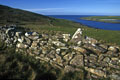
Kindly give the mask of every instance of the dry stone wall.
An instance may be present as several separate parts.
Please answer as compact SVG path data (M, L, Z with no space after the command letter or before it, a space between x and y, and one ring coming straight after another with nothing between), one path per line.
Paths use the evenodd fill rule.
M44 61L49 63L55 67L62 69L67 73L68 72L72 72L76 71L81 72L81 70L83 71L87 71L87 73L86 78L90 79L95 78L93 79L106 78L110 78L114 80L120 80L120 48L116 46L107 45L99 43L97 40L89 37L83 37L82 34L82 29L80 28L76 31L74 35L72 36L69 34L53 34L55 35L47 34L40 34L36 32L30 32L22 31L18 29L14 26L4 27L5 26L1 27L0 28L0 36L3 41L8 45L6 46L13 46L13 44L16 48L16 51L20 52L20 51L35 57L35 58L41 60L39 61Z

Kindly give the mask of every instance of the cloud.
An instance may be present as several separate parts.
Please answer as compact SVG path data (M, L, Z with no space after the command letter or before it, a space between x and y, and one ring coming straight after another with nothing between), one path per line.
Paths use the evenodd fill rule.
M64 10L66 8L40 8L38 9L23 9L26 10L35 12L44 11L53 11L60 10Z

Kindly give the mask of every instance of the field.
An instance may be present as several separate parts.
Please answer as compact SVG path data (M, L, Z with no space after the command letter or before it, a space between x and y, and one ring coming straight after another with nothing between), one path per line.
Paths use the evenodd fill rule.
M26 28L28 28L34 31L36 31L40 33L44 32L48 33L52 33L57 31L58 33L58 31L64 33L71 33L69 34L73 35L77 29L78 28L82 28L83 30L83 34L84 36L88 36L96 39L102 42L110 44L119 45L120 45L120 37L117 37L120 35L120 31L103 30L99 29L92 28L82 25L78 23L75 23L70 21L62 20L58 20L62 22L61 23L59 22L54 23L51 25L36 25L32 24L28 25L30 24L24 25L22 25Z

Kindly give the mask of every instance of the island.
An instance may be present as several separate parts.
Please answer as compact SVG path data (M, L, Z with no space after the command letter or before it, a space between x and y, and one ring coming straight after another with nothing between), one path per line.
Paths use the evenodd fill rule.
M85 20L97 21L101 22L114 23L120 23L120 16L88 16L90 17L85 17L79 18Z

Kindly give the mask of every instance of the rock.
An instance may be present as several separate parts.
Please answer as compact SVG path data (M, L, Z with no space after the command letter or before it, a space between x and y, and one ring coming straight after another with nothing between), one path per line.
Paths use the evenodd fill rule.
M51 50L46 56L52 59L56 57L55 56L56 52L53 50Z
M25 36L28 37L33 34L32 33L32 32L27 32L26 31Z
M77 30L72 37L72 41L77 42L82 40L83 39L82 36L82 32L81 28L78 28Z
M74 47L74 50L78 51L82 53L87 53L87 50L81 47Z
M33 32L32 35L35 36L40 35L36 32Z
M66 65L64 69L65 73L71 72L74 72L76 70L71 66L67 65L67 67Z
M93 44L97 44L98 42L96 39L92 38L86 36L83 42L86 43Z
M84 62L83 55L79 55L81 54L77 55L70 61L70 63L71 65L79 67L83 67L84 66Z
M14 37L13 45L15 42L15 45L18 40L18 38L16 37Z
M63 39L66 43L67 42L70 40L70 34L63 34Z
M77 44L79 46L83 45L82 44L82 41L78 41Z
M96 45L90 44L85 44L84 47L87 48L96 53L105 53L107 50L103 48Z
M32 42L29 38L25 37L25 42L29 45L31 45Z
M42 50L37 50L33 51L33 53L39 55L41 51Z
M104 61L108 63L109 63L111 59L108 57L106 57L102 60Z
M65 45L65 44L59 41L52 41L53 44L59 47L64 47Z
M30 39L35 41L35 40L39 39L39 36L29 36Z
M56 48L56 53L59 54L60 54L61 49L59 47L57 50Z
M106 54L111 57L111 56L114 57L118 57L119 55L119 54L112 51L107 51L107 53Z
M37 47L38 46L38 42L34 41L33 40L31 47Z
M20 43L19 43L15 46L18 48L24 48L22 49L26 48L24 49L28 48L28 45Z
M22 38L18 38L18 42L23 43L24 41L24 36L20 37Z
M59 55L55 54L56 58L54 59L55 61L54 62L59 65L62 66L63 66L62 62L64 61L62 59Z
M6 30L6 34L9 34L10 31L15 29L13 28L9 28Z
M65 59L67 61L71 60L73 56L73 54L69 53L67 54L62 58Z
M120 76L116 74L112 73L112 74L108 76L113 80L120 80Z
M108 49L108 45L100 44L99 45L99 46L107 50Z
M102 54L100 54L98 58L98 62L102 61L104 59L104 55Z
M88 57L89 62L93 63L97 62L97 56L93 54L89 54L91 55L89 56Z
M16 35L18 37L20 37L22 33L23 32L16 32L15 36Z
M116 53L120 50L118 48L111 46L107 49Z
M101 77L105 77L106 79L106 73L101 70L99 70L91 68L85 67L85 71L86 69L87 71L97 75Z

